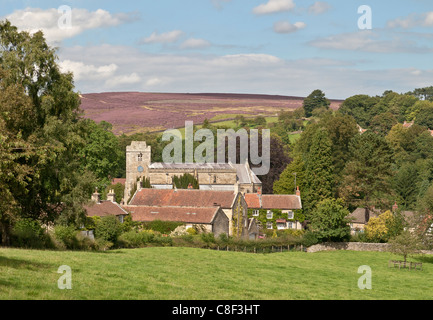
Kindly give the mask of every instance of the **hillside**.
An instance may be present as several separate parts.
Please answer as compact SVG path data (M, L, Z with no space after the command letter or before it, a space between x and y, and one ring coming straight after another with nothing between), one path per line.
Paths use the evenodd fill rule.
M259 115L270 116L276 116L280 110L296 109L302 106L304 98L299 97L272 95L208 93L195 94L185 93L152 93L130 92L112 92L108 93L94 93L81 95L81 107L84 112L84 116L98 122L105 121L112 123L114 134L130 134L145 131L162 131L166 129L183 127L186 121L192 121L196 124L200 124L206 119L215 120L224 115L224 120L233 119L236 115L255 116ZM331 108L336 109L343 102L340 100L331 100Z

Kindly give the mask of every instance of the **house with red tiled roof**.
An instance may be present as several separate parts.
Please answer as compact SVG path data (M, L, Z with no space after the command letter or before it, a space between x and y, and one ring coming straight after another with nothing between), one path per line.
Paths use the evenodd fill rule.
M206 208L219 207L229 220L229 230L227 234L240 237L248 237L250 233L250 226L253 227L254 223L248 221L247 208L247 204L243 196L238 190L232 191L207 190L197 189L164 189L142 188L136 191L128 205L124 207L130 212L133 221L139 221L136 212L140 212L138 208L147 207L170 208L188 208Z
M84 206L88 217L92 217L96 216L101 217L113 215L118 217L119 221L123 223L124 218L128 215L128 212L121 207L115 200L115 195L112 189L107 195L107 200L101 200L100 194L96 191L92 195L92 200L90 204Z
M131 213L133 221L142 222L148 222L156 220L181 222L185 224L186 228L191 228L195 226L202 226L204 230L218 236L223 233L228 235L229 231L229 220L223 210L219 206L207 207L170 207L148 206L125 206L124 209Z
M299 187L295 195L278 195L262 194L260 189L255 193L246 194L244 195L248 208L248 213L249 217L254 218L261 222L261 228L282 230L287 229L291 229L298 230L302 229L302 225L295 214L297 210L301 210L302 206L301 197Z

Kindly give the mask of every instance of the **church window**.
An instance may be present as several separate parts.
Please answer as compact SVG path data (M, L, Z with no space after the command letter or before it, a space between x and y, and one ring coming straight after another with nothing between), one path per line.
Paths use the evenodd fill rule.
M143 154L141 153L139 154L138 155L138 161L142 161L143 159Z

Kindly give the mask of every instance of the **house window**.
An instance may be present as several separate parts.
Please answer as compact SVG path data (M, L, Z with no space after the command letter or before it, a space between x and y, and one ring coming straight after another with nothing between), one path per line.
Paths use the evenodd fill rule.
M273 229L273 225L272 222L267 222L266 227L267 225L267 229Z
M120 215L118 216L120 223L123 223L124 221L124 216L122 215Z
M293 223L292 222L288 222L287 224L287 228L289 229L293 229Z
M271 210L267 210L267 219L272 219L273 217L273 212Z
M289 212L288 210L288 219L294 219L294 212L290 210Z
M259 216L259 210L253 210L253 216Z

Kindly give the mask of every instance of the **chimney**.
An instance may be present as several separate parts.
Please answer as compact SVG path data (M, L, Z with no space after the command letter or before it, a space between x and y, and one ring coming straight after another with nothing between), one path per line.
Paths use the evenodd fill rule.
M393 212L397 211L398 207L397 203L396 201L392 208Z
M296 196L301 196L300 190L298 185L297 187L296 194Z
M100 204L101 200L100 195L98 192L98 188L96 188L94 193L93 193L91 198L92 200L93 201L98 204Z
M114 190L110 190L108 194L107 195L107 200L112 202L116 202L116 200Z

